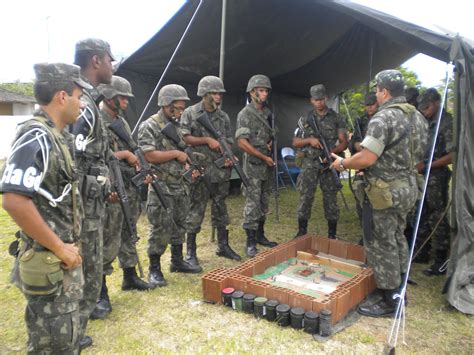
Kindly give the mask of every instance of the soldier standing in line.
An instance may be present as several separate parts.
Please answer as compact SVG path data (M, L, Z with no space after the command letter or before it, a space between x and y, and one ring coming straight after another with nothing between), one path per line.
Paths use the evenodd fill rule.
M185 108L186 101L190 101L185 90L181 85L171 84L161 88L158 95L158 104L160 110L141 124L139 131L138 143L144 153L146 160L155 168L169 206L170 213L161 205L157 195L150 184L148 191L147 212L150 225L148 244L148 254L150 259L149 274L149 283L153 286L167 286L166 281L161 270L161 257L164 253L168 244L171 244L171 263L170 272L197 273L203 271L199 265L193 265L183 260L183 246L185 231L185 221L189 210L190 202L187 185L182 176L187 169L188 156L172 141L161 132L167 124L172 124L179 136L180 125L179 121ZM199 173L193 172L193 176L197 177ZM181 138L181 145L185 145Z
M80 68L74 65L59 63L41 63L34 66L36 77L34 88L35 97L40 107L33 117L19 126L0 184L0 191L3 195L3 207L20 227L20 244L12 244L10 252L17 257L12 275L14 282L22 291L27 301L25 319L28 335L27 352L32 354L47 353L79 353L79 301L82 297L83 277L80 250L78 244L82 219L82 206L78 188L77 173L73 158L73 137L64 129L66 125L75 123L83 105L81 101L82 89L93 88L80 78Z
M104 240L103 259L103 279L99 300L90 318L95 319L103 319L112 311L106 283L106 275L111 275L113 271L112 263L118 255L120 266L123 270L122 290L126 291L131 290L145 291L151 288L148 284L139 278L136 272L136 267L138 263L138 257L136 247L133 243L125 221L120 203L107 203L103 236ZM112 76L111 84L100 84L98 90L104 97L100 113L102 119L107 127L116 120L120 120L126 130L131 137L131 130L124 117L124 113L128 106L128 101L133 95L130 83L124 78L117 76ZM128 145L109 129L107 133L109 137L109 146L116 158L120 160L120 167L134 223L137 223L140 212L140 198L138 188L130 181L137 173L139 161Z
M220 109L223 93L225 92L224 85L221 79L215 76L205 76L199 81L197 96L203 97L201 101L185 110L181 119L181 131L184 137L184 141L206 157L206 175L210 182L211 192L207 188L203 179L199 179L191 185L191 205L189 213L186 219L187 237L187 253L186 260L193 265L199 265L196 250L196 236L200 232L207 204L212 192L211 216L212 220L212 227L217 229L218 247L215 254L229 259L238 261L242 258L230 248L228 241L228 231L226 227L230 223L225 200L229 193L232 163L228 158L223 167L218 167L214 162L222 156L220 144L196 119L205 113L217 131L223 133L226 138L227 144L232 145L233 141L229 116Z
M374 270L379 297L361 304L358 309L359 313L372 317L394 316L399 300L393 296L398 293L408 268L408 245L403 233L406 223L406 216L415 203L418 192L415 164L424 153L427 143L427 126L420 114L413 106L407 103L403 95L404 83L402 74L396 70L386 70L376 74L377 98L380 108L370 121L366 136L361 144L362 150L349 158L344 159L333 154L335 160L331 166L341 172L347 169L363 169L367 185L364 190L370 202L371 210L364 209L364 213L371 213L368 217L372 222L370 231L364 231L364 246L369 264Z
M80 303L81 330L79 335L81 349L92 345L92 339L85 335L88 320L97 302L100 293L103 275L102 269L103 259L103 226L105 214L105 200L110 194L109 174L107 164L111 154L108 141L107 131L100 117L98 105L99 94L96 87L100 84L107 84L111 82L113 57L108 43L100 39L90 38L77 42L74 62L81 67L82 79L91 84L92 88L84 91L83 100L86 104L77 121L72 127L72 132L75 137L75 153L79 176L79 185L84 206L85 218L83 222L80 240L83 259L84 281L84 295Z
M449 184L451 176L451 172L448 165L452 163L454 151L453 142L453 116L444 110L441 113L441 121L430 173L428 180L428 186L423 207L421 220L416 242L416 246L420 244L428 237L438 221L441 220L435 233L435 246L434 261L431 267L423 271L427 276L440 275L446 273L446 267L442 268L448 258L449 245L450 241L450 227L446 214L442 219L441 217L447 207L449 198ZM429 88L418 97L418 107L428 122L429 127L428 134L429 145L423 161L417 163L417 169L420 174L425 174L425 170L434 141L436 124L440 109L441 96L435 88ZM418 261L429 262L430 244L428 243L419 255Z
M328 167L324 157L323 147L320 141L322 135L331 153L340 154L347 148L347 133L345 120L338 114L327 106L327 97L324 85L320 84L311 87L310 92L313 109L306 116L299 119L292 145L297 149L297 156L301 169L297 182L297 188L300 195L298 210L298 231L296 236L307 234L307 227L311 214L316 188L319 182L323 195L323 207L328 226L328 238L336 239L337 225L339 217L339 208L337 202L337 193L341 188ZM321 132L314 132L308 121L314 118Z
M276 133L269 123L268 119L271 114L270 109L266 106L271 86L270 80L267 76L259 74L252 76L249 80L246 91L252 101L240 111L237 118L237 124L235 136L239 147L243 152L243 163L244 171L248 177L249 185L244 191L245 198L244 219L243 227L247 234L246 255L253 258L258 252L256 247L257 243L272 248L278 244L267 239L263 231L269 204L269 197L271 193L272 173L275 163L271 156L271 150L272 142Z

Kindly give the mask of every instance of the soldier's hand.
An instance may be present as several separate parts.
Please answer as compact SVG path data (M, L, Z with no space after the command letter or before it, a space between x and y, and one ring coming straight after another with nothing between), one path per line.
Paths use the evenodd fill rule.
M266 166L273 167L275 166L275 163L271 157L267 156L264 161L266 161L264 162L268 165Z
M115 192L111 192L107 197L107 202L112 203L117 203L119 201L119 197L117 193Z
M207 144L210 149L217 152L221 152L221 148L219 142L216 140L210 137L209 138Z
M184 152L180 151L176 151L176 160L180 163L184 165L188 160L188 155Z
M65 269L74 269L82 264L82 258L80 254L79 249L76 245L70 244L64 244L63 248L56 252L55 254L62 262L62 267Z
M224 166L226 168L228 168L233 167L233 163L231 159L225 159Z
M129 165L129 166L138 168L139 166L139 161L138 157L134 154L130 152L131 153L127 156L126 160Z
M199 178L201 176L201 172L199 170L195 169L192 172L192 176L193 180L195 180Z
M330 168L334 168L337 171L341 172L345 170L340 164L340 163L343 158L333 153L331 153L331 154L334 159L333 163L331 164Z
M323 149L323 147L319 139L317 138L311 137L310 140L310 144L313 148L322 149Z
M421 163L416 164L416 168L418 173L420 174L424 174L425 170L426 167L424 162L419 162Z
M144 180L144 184L148 185L153 181L153 177L151 175L147 175Z

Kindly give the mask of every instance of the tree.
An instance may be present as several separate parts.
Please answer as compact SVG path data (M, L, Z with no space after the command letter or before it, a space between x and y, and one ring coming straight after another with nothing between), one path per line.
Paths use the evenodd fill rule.
M18 81L17 82L11 83L0 83L0 88L16 93L21 94L32 97L34 96L33 87L33 83L30 82L26 83L22 83Z

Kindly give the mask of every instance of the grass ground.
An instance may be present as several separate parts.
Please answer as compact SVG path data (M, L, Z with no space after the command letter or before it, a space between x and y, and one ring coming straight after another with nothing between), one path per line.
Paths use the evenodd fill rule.
M374 319L362 317L359 321L324 343L314 342L311 336L303 332L290 329L282 329L263 320L258 321L249 315L239 314L223 306L211 305L202 302L201 280L199 275L170 274L168 270L170 256L168 250L163 258L165 275L170 286L147 292L122 292L120 288L122 273L117 270L108 280L113 312L106 321L91 321L87 333L94 338L94 346L84 353L225 353L379 353L383 351L391 324L390 319ZM418 282L418 286L409 286L405 344L400 339L397 350L404 353L472 353L474 348L474 318L451 309L440 292L444 282L444 277L428 278L421 273L424 265L415 265L411 277ZM8 246L17 228L4 211L0 209L0 300L2 306L0 328L0 353L25 353L26 333L23 318L25 302L21 293L8 282L12 259L7 252ZM275 223L274 203L268 217L267 234L271 239L283 242L292 238L296 230L297 193L293 190L281 190L280 203L280 223ZM198 237L198 253L205 272L218 267L231 267L236 263L214 256L215 246L210 241L210 228L207 211L205 223ZM242 196L232 196L227 200L232 223L230 227L231 245L243 255L244 233L241 228L243 200ZM361 233L355 212L353 199L346 185L345 194L352 211L342 209L338 232L341 239L357 243ZM309 229L312 233L326 235L326 228L321 207L321 196L318 192ZM143 216L139 224L139 233L142 237L139 243L139 251L143 265L147 269L146 246L147 222Z

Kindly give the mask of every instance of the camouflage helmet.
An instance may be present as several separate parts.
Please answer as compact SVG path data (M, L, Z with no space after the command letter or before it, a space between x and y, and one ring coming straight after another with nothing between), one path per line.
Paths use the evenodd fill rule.
M184 100L188 101L190 100L188 96L185 88L179 85L175 84L170 84L162 87L159 92L158 97L158 106L162 107L171 105L170 104L174 101L180 100Z
M119 95L127 97L134 97L132 90L131 85L128 80L122 77L118 76L112 76L111 83L109 84L100 84L98 87L99 92L104 95L105 99L111 99Z
M252 76L249 80L246 91L247 93L251 91L255 88L260 87L270 89L268 90L272 89L270 80L267 76L259 74Z
M201 97L202 97L208 93L223 93L227 91L224 89L224 85L222 81L219 77L209 75L204 77L199 81L197 95Z

